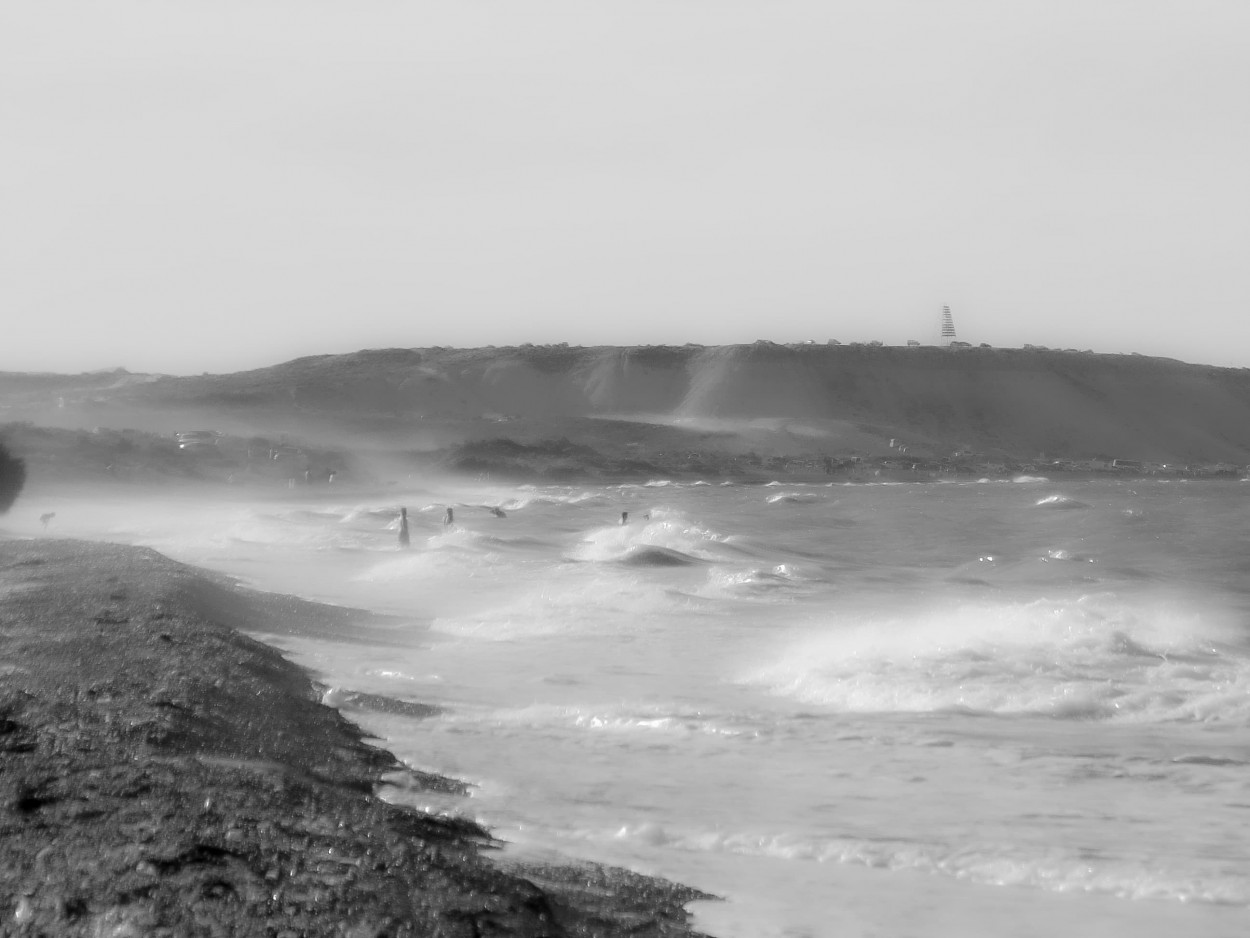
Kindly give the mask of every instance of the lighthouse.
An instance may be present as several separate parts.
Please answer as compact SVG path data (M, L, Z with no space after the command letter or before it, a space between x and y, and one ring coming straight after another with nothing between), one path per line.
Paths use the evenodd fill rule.
M943 306L941 320L939 346L951 346L956 340L956 334L953 322L951 311L949 306Z

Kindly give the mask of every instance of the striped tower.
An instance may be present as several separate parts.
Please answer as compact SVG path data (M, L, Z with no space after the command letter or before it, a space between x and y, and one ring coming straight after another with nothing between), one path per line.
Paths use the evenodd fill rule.
M949 306L943 306L939 345L948 346L956 341L956 334L953 322L951 311Z

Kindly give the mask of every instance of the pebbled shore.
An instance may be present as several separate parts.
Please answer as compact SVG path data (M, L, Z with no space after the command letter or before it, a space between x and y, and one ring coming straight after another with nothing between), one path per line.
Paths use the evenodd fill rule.
M0 934L20 936L345 936L349 938L519 936L693 936L683 904L710 897L685 887L598 865L498 865L490 861L491 835L470 821L427 815L376 797L384 776L402 767L332 708L322 706L309 675L274 649L239 632L242 625L279 633L284 615L327 630L353 614L347 610L249 593L146 549L63 540L0 542ZM455 781L410 771L409 784L454 790Z

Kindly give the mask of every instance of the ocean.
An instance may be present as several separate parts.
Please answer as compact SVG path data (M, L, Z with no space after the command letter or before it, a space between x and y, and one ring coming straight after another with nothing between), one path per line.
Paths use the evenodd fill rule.
M266 636L320 675L326 697L409 764L470 782L467 799L390 787L387 798L481 820L518 855L583 857L670 878L724 898L692 904L696 926L719 938L1015 935L1241 936L1250 930L1250 486L1231 482L1087 481L1025 477L1010 481L831 485L684 483L542 486L413 481L376 492L305 486L266 497L32 493L5 520L11 532L45 534L31 518L55 510L49 534L142 544L258 588L387 613L387 623L341 635ZM386 699L436 704L435 716L386 705ZM398 545L399 507L409 509L411 546Z

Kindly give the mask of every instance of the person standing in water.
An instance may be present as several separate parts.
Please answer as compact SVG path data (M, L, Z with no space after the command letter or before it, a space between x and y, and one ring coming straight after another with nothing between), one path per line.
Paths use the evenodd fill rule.
M629 511L622 511L621 516L620 523L623 527L629 523Z
M401 515L399 532L398 537L399 544L401 548L409 546L410 542L407 514L406 507L401 507Z
M452 507L446 507L443 521L444 525L450 525L454 523L454 512Z

